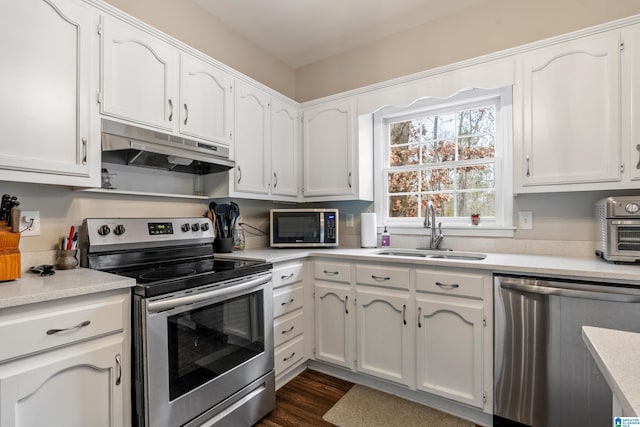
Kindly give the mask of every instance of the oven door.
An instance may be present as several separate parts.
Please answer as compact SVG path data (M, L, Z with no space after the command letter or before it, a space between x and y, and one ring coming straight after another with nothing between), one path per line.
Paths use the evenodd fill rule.
M145 359L143 384L145 400L146 426L172 426L183 425L226 399L273 369L273 326L271 272L235 280L169 296L146 299L146 331L144 335Z
M617 260L623 259L632 260L640 259L640 219L613 219L608 221L610 241L610 254L616 257L623 257Z

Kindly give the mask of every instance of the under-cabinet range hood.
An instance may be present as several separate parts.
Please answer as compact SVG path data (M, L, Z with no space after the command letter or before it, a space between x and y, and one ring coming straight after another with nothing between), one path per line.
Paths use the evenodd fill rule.
M102 162L159 169L200 175L224 171L234 167L234 162L229 159L229 148L219 144L208 144L172 135L128 125L121 123L102 119Z

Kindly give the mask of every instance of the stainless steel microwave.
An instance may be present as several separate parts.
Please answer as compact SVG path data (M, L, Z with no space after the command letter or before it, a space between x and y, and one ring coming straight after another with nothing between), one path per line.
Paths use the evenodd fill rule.
M270 246L283 248L290 247L336 247L339 243L339 234L338 230L339 214L338 209L270 209Z

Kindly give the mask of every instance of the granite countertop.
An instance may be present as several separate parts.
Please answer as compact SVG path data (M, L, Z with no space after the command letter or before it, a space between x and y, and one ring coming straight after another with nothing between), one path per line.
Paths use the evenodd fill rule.
M632 264L616 264L607 262L595 256L585 257L556 256L498 253L487 253L487 257L482 260L441 259L427 258L419 258L408 256L391 256L378 254L384 248L376 248L290 249L261 248L216 255L222 258L251 259L260 260L275 263L295 260L308 257L332 259L346 261L367 261L412 264L416 266L425 266L460 268L471 268L481 270L488 270L495 273L533 275L560 278L575 278L591 280L598 280L615 283L624 283L640 286L640 265ZM401 250L401 248L390 247L384 250Z
M640 334L636 333L588 326L583 326L582 331L583 338L596 363L621 406L623 414L613 414L613 416L629 416L634 417L640 415Z
M41 276L28 272L22 273L22 278L5 282L0 282L0 309L10 307L58 299L117 289L134 287L135 283L133 279L85 268L79 268L71 270L56 270L54 275L48 276Z

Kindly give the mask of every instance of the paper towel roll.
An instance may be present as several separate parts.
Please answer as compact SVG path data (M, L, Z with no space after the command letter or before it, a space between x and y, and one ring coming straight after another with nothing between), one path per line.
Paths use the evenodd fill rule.
M377 245L376 215L376 213L361 213L361 247L366 248L376 247Z

